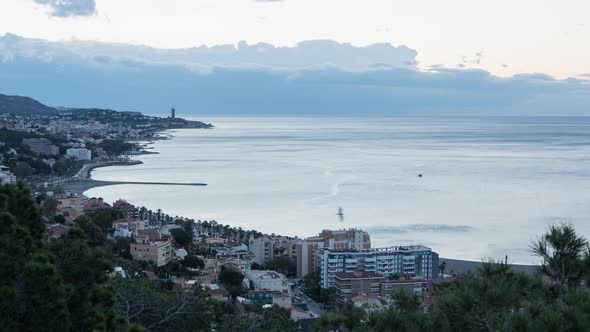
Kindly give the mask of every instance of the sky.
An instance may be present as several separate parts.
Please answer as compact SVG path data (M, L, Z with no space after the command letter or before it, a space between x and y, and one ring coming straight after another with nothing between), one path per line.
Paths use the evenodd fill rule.
M289 111L331 113L336 107L345 113L364 108L370 113L463 114L522 114L587 115L590 106L590 2L581 0L554 1L544 0L495 1L451 0L442 1L346 0L0 0L0 93L31 95L53 106L108 107L157 113L170 103L189 108L193 105L218 113L238 113L242 110L281 113Z
M380 0L258 0L0 0L0 34L11 33L27 37L51 40L92 40L147 45L159 48L183 48L204 45L235 44L242 40L252 43L265 42L280 46L292 46L301 41L317 39L329 39L359 46L377 43L388 43L407 46L418 51L417 60L423 67L442 64L447 67L458 67L480 68L502 76L524 73L544 73L559 78L574 77L590 73L590 2L583 0L493 0L418 0L414 1Z

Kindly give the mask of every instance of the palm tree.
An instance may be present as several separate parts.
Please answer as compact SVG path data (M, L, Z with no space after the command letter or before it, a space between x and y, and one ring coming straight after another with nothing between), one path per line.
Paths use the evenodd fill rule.
M589 252L588 241L582 236L577 235L572 225L566 224L555 225L550 226L546 233L530 245L532 251L543 260L541 267L541 271L552 280L554 286L558 288L569 287L573 287L579 285L584 274L584 260Z
M146 219L147 215L146 216L147 212L147 211L146 207L142 206L139 210L140 218L142 219Z
M439 265L440 275L443 279L444 278L444 274L446 267L446 262L443 262Z

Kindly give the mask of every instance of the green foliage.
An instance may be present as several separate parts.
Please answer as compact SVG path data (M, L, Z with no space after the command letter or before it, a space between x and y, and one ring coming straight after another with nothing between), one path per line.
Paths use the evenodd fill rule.
M329 313L323 316L322 317L320 322L319 331L354 331L363 328L364 321L367 315L364 309L359 308L349 303L347 303L341 307L339 311Z
M66 236L48 243L43 241L45 226L28 190L18 186L0 186L0 272L2 276L0 280L0 327L9 330L45 331L69 331L114 330L118 325L117 318L111 308L113 303L112 293L103 287L110 269L110 263L100 249L89 246L84 232L77 228L72 229Z
M556 288L569 287L573 287L579 285L586 271L584 271L586 263L583 259L587 259L590 252L588 245L588 241L583 237L577 235L572 225L563 224L550 226L547 232L530 246L533 252L537 255L542 258L543 262L541 267L544 274L551 279Z
M203 260L198 257L194 255L188 255L183 259L182 264L187 267L196 269L200 269L204 268L205 264Z
M106 234L112 231L113 225L113 216L111 211L107 210L103 210L95 213L91 215L92 220L94 223L96 225Z
M19 185L0 186L0 313L0 330L23 331L210 331L296 331L297 323L289 319L289 311L275 306L265 310L260 307L246 308L246 313L236 305L211 300L206 290L199 288L186 290L173 285L150 282L141 272L147 267L141 263L125 259L131 239L104 240L112 225L112 214L108 211L78 218L69 233L57 240L44 240L45 226L28 190ZM590 331L590 291L587 287L590 264L587 240L568 225L553 226L531 247L543 260L543 272L551 281L551 285L541 279L515 272L505 263L485 263L477 270L451 282L442 282L435 287L434 305L426 308L414 294L402 291L394 295L393 304L387 310L369 313L348 303L323 315L318 326L318 331L493 331ZM319 288L319 274L310 274L305 279L307 293L327 304L334 301L335 290ZM238 271L223 268L218 279L235 297L240 293L244 276ZM165 267L171 269L204 266L197 256L189 255L183 261ZM108 278L114 262L128 271L128 278ZM182 227L181 232L190 233Z
M236 298L240 294L242 287L242 282L244 278L243 274L237 271L231 269L223 268L223 266L218 276L219 282L229 291L233 298Z
M82 215L74 220L75 225L84 232L87 238L88 243L93 246L97 246L103 244L105 241L107 234L104 230L99 227L91 218L85 215Z
M72 321L72 329L79 331L87 331L100 326L107 327L114 319L114 313L110 309L114 300L111 293L106 292L102 286L107 280L107 273L113 269L110 261L101 248L91 247L87 241L85 233L79 227L75 227L64 236L50 243L49 249L56 259L56 265L66 283L68 294L68 306Z
M215 320L216 304L208 299L208 294L200 288L196 288L186 291L182 289L175 289L169 290L161 287L155 283L143 278L135 278L125 279L117 277L111 281L111 287L116 295L115 310L130 324L134 324L138 326L143 326L152 331L211 331L211 323Z
M54 216L54 221L55 223L64 224L66 221L65 217L61 214Z
M52 257L43 247L42 238L44 227L37 210L34 205L29 191L20 186L11 186L0 186L0 276L0 313L0 326L7 330L29 330L33 331L52 330L67 330L70 326L70 314L67 309L67 294L63 279L55 265Z
M571 287L555 292L540 279L512 271L508 264L489 262L476 271L463 276L460 280L444 283L437 287L434 306L425 311L418 298L412 293L403 292L395 293L394 304L384 311L371 313L366 317L354 312L359 309L346 304L340 311L330 312L323 316L317 331L479 331L590 331L590 291L584 287Z
M237 315L232 315L221 320L217 330L221 332L241 332L245 331L256 332L286 332L297 331L297 323L290 319L290 315L289 310L275 305L267 309L262 309L258 312L249 312L245 314Z
M183 247L187 248L188 246L192 241L192 233L190 234L183 229L181 228L174 228L176 229L171 229L170 232L176 242L177 243Z
M135 241L131 238L119 237L116 237L112 246L112 250L114 254L119 256L123 258L131 260L132 258L130 251L130 245Z
M276 271L288 276L295 276L297 273L297 263L295 257L290 257L286 255L282 255L278 256L275 256L273 260L263 265L263 269L272 270Z
M108 154L112 156L117 156L129 151L133 149L135 146L134 144L126 142L122 140L105 140L99 144L99 148L100 147Z
M314 271L305 276L303 280L306 294L317 302L321 302L322 300L321 294L322 290L320 283L320 274Z

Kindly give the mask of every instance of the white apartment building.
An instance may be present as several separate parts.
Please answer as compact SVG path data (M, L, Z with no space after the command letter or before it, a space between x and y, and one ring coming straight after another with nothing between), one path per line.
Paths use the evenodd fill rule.
M90 161L91 159L91 151L85 148L70 148L66 150L66 156L79 160Z
M156 264L157 268L163 266L169 263L172 259L172 247L170 239L158 239L152 240L148 234L144 236L137 236L134 243L130 243L130 251L133 259L135 260L150 261Z
M438 254L434 252L428 247L418 245L406 246L368 249L357 251L340 251L320 250L315 254L320 264L319 268L322 288L334 287L334 274L340 272L353 272L357 271L378 273L384 276L399 275L422 278L427 280L436 278L438 274Z

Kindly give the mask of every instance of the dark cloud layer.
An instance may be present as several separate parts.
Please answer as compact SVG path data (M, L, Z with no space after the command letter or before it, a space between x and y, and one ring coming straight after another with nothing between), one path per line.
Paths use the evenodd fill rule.
M204 47L181 50L161 50L145 47L87 42L53 43L8 35L0 38L0 93L28 95L54 106L106 107L123 110L136 110L151 113L164 113L172 103L185 113L228 114L325 115L587 115L590 110L590 84L585 80L558 80L543 74L524 74L506 78L497 77L485 71L434 67L427 71L417 69L412 61L417 53L413 50L384 44L362 48L330 41L304 42L293 48L279 48L268 44Z
M84 16L90 16L96 13L96 5L95 0L33 0L37 3L47 6L52 9L51 15L59 17Z

